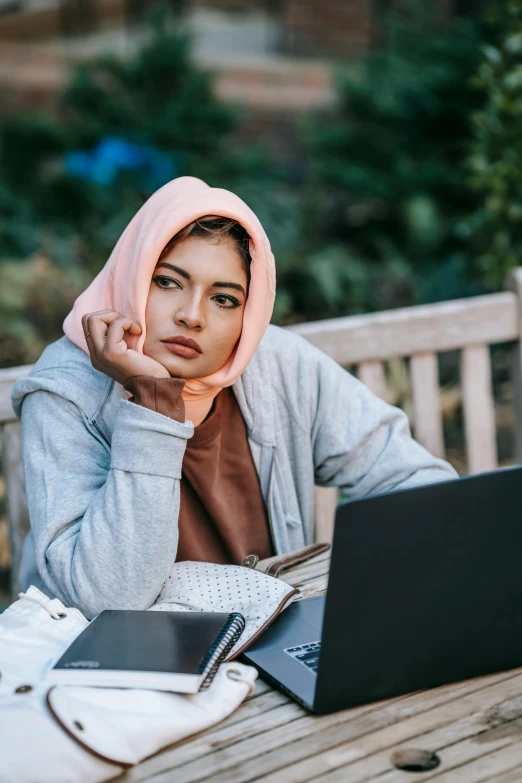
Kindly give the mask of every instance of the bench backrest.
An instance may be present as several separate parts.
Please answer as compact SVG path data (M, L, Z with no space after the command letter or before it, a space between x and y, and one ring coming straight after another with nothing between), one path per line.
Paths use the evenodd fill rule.
M445 456L438 372L438 353L457 349L461 356L461 379L466 449L469 474L497 468L496 430L489 345L511 342L514 392L515 436L515 460L522 463L522 356L520 343L522 306L522 267L510 274L507 292L370 314L313 322L291 327L345 367L356 367L358 377L379 396L386 397L386 377L383 362L393 357L409 357L413 404L413 425L415 438L436 456ZM14 380L28 373L30 365L0 370L0 429L2 440L2 456L13 575L13 591L17 589L17 575L22 543L29 526L22 470L20 425L13 412L9 396ZM338 495L336 488L316 488L316 536L318 540L331 540L333 521Z

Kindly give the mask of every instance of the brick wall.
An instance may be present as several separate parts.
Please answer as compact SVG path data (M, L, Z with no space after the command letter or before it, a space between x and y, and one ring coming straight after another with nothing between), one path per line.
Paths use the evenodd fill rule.
M194 8L211 8L227 12L248 11L263 11L270 10L270 4L274 0L189 0L188 5Z
M380 35L379 21L393 6L396 0L264 0L265 3L271 3L274 10L283 16L286 37L285 44L286 51L291 54L347 59L379 43ZM487 0L436 0L442 17L456 13L466 16ZM242 2L255 2L255 0L238 0Z
M257 111L272 123L272 117L278 114L286 116L309 110L328 110L335 106L336 96L333 84L333 74L330 64L312 60L295 60L279 57L250 62L242 61L229 63L217 62L212 66L206 60L204 67L213 71L215 88L218 96L223 100L240 106L254 117ZM0 111L17 111L26 107L39 108L51 112L55 110L58 95L65 83L70 62L65 53L52 52L38 45L1 41L0 46ZM249 125L255 125L255 121L249 119Z
M285 0L284 8L287 50L293 54L314 55L341 58L347 58L367 48L371 44L374 33L373 16L375 0Z
M282 21L283 33L283 50L289 54L297 55L342 58L349 57L367 48L371 42L374 32L372 12L387 0L188 0L192 7L214 8L223 11L263 11L279 17Z

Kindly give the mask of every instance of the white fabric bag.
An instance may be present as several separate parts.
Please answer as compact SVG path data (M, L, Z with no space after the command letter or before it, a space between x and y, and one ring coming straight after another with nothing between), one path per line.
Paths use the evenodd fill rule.
M88 623L79 610L66 608L58 599L50 599L33 586L0 616L0 783L96 783L110 779L163 747L217 723L233 712L253 688L257 673L253 668L235 662L222 664L209 688L194 695L187 695L132 689L87 688L58 686L50 687L43 679L45 672Z

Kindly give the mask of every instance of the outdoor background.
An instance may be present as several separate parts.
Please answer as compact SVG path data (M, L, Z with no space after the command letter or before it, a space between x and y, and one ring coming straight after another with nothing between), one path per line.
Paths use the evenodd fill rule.
M169 0L0 0L0 367L33 363L46 345L62 335L61 324L76 297L102 267L126 224L153 191L175 176L190 174L239 193L259 216L271 240L277 264L278 288L274 319L280 325L499 291L509 268L522 262L522 0ZM450 460L465 473L457 357L447 353L440 361L445 436ZM499 347L493 357L500 463L512 460L512 421L506 353ZM401 361L388 363L389 401L411 410L407 365ZM8 583L9 557L4 509L0 507L0 592Z

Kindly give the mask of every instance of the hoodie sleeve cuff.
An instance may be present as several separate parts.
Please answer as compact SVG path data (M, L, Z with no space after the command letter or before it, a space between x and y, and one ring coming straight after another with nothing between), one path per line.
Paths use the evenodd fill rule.
M159 413L181 423L185 422L185 406L182 396L185 380L178 378L156 378L151 376L139 375L131 378L123 384L123 388L133 395L129 401Z

